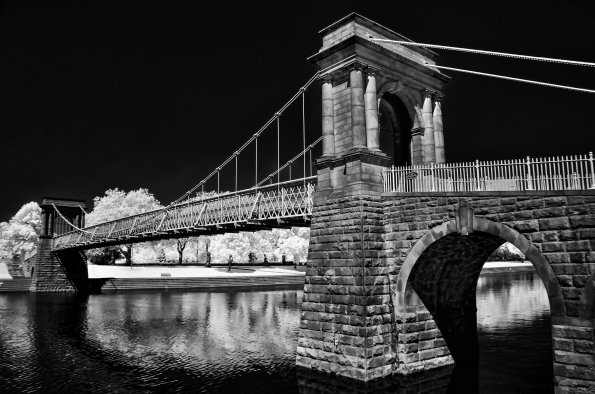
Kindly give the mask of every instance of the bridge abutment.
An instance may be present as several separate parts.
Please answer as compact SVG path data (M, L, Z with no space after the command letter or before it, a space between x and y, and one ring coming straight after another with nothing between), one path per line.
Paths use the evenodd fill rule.
M495 248L507 240L518 247L533 264L548 294L552 324L553 368L557 392L584 392L595 387L595 361L593 280L595 271L595 191L560 191L556 192L519 192L433 193L403 195L391 194L322 194L316 196L297 357L298 365L361 380L370 380L393 374L405 375L454 363L458 365L473 364L477 357L477 344L475 290L482 265Z
M36 256L30 291L35 292L85 292L87 288L87 283L88 275L86 261L81 252L77 251L67 251L59 253L52 251L51 238L40 238L40 242Z

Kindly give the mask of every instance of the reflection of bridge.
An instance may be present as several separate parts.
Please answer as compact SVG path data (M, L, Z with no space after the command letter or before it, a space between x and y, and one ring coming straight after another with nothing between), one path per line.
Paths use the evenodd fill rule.
M320 70L251 138L202 181L165 209L83 228L84 221L77 201L47 201L43 208L43 228L32 291L86 291L87 271L81 250L98 246L184 236L310 224L311 234L297 354L297 365L366 381L394 374L404 375L454 363L467 367L478 361L476 287L481 266L495 249L507 240L520 249L536 268L548 294L552 319L555 385L558 392L586 392L595 388L595 342L594 338L595 300L595 186L592 155L584 156L450 164L445 162L441 101L449 77L442 73L435 53L364 17L352 14L321 31L323 46L311 59ZM275 131L279 148L280 122L290 104L301 102L301 153L282 167L277 148L277 171L258 182L258 142L265 132ZM322 155L316 161L315 183L306 169L315 144L306 147L305 93L314 80L322 84ZM238 192L238 160L248 146L256 148L254 188ZM221 195L219 184L222 170L235 168L234 193ZM202 199L206 182L217 179L217 197ZM291 169L301 162L301 171Z

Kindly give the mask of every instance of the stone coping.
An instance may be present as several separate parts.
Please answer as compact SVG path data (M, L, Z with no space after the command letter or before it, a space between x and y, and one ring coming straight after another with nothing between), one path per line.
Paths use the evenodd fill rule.
M383 197L489 197L532 196L595 196L595 189L588 189L586 190L564 190L542 191L531 191L527 190L523 191L476 191L454 192L384 192L380 195Z

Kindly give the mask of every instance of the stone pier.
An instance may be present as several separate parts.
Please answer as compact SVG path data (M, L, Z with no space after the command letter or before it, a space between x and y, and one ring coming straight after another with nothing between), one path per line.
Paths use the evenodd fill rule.
M300 367L363 381L393 376L405 376L454 364L475 372L479 352L477 338L476 289L478 276L486 259L499 246L508 241L521 250L532 264L543 282L549 298L552 321L555 384L557 393L587 393L595 389L594 293L595 267L595 190L433 193L384 193L382 170L394 163L422 164L445 160L441 101L448 77L427 66L436 62L436 55L427 49L375 42L371 38L406 40L403 36L354 13L322 30L322 49L309 59L318 66L323 84L323 104L324 156L317 161L318 186L314 198L309 251L296 360ZM393 134L393 146L377 144L377 134L382 127ZM380 105L374 107L373 91ZM414 129L402 130L407 123Z
M410 374L450 364L473 364L478 360L475 291L480 270L488 256L506 240L519 248L534 265L548 293L553 327L554 369L557 392L587 392L595 386L595 345L593 336L595 260L595 191L567 192L480 192L463 195L450 193L401 196L393 194L316 195L297 357L298 365L365 381L394 374Z

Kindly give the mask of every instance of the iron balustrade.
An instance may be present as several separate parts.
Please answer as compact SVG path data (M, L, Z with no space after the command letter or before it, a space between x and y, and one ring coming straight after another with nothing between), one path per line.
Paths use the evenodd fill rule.
M585 155L564 156L540 158L531 158L511 160L481 161L456 163L436 164L432 163L419 165L392 167L382 172L383 183L385 192L409 193L414 192L460 192L483 191L523 191L582 190L595 188L595 173L593 169L593 153Z
M310 219L312 212L312 196L315 189L316 176L309 177L236 192L227 193L207 198L196 197L168 207L98 224L55 236L53 242L53 249L65 249L84 245L90 247L109 241L120 240L124 241L131 237L144 238L153 238L157 234L229 225L235 225L281 221L285 219L302 217Z

